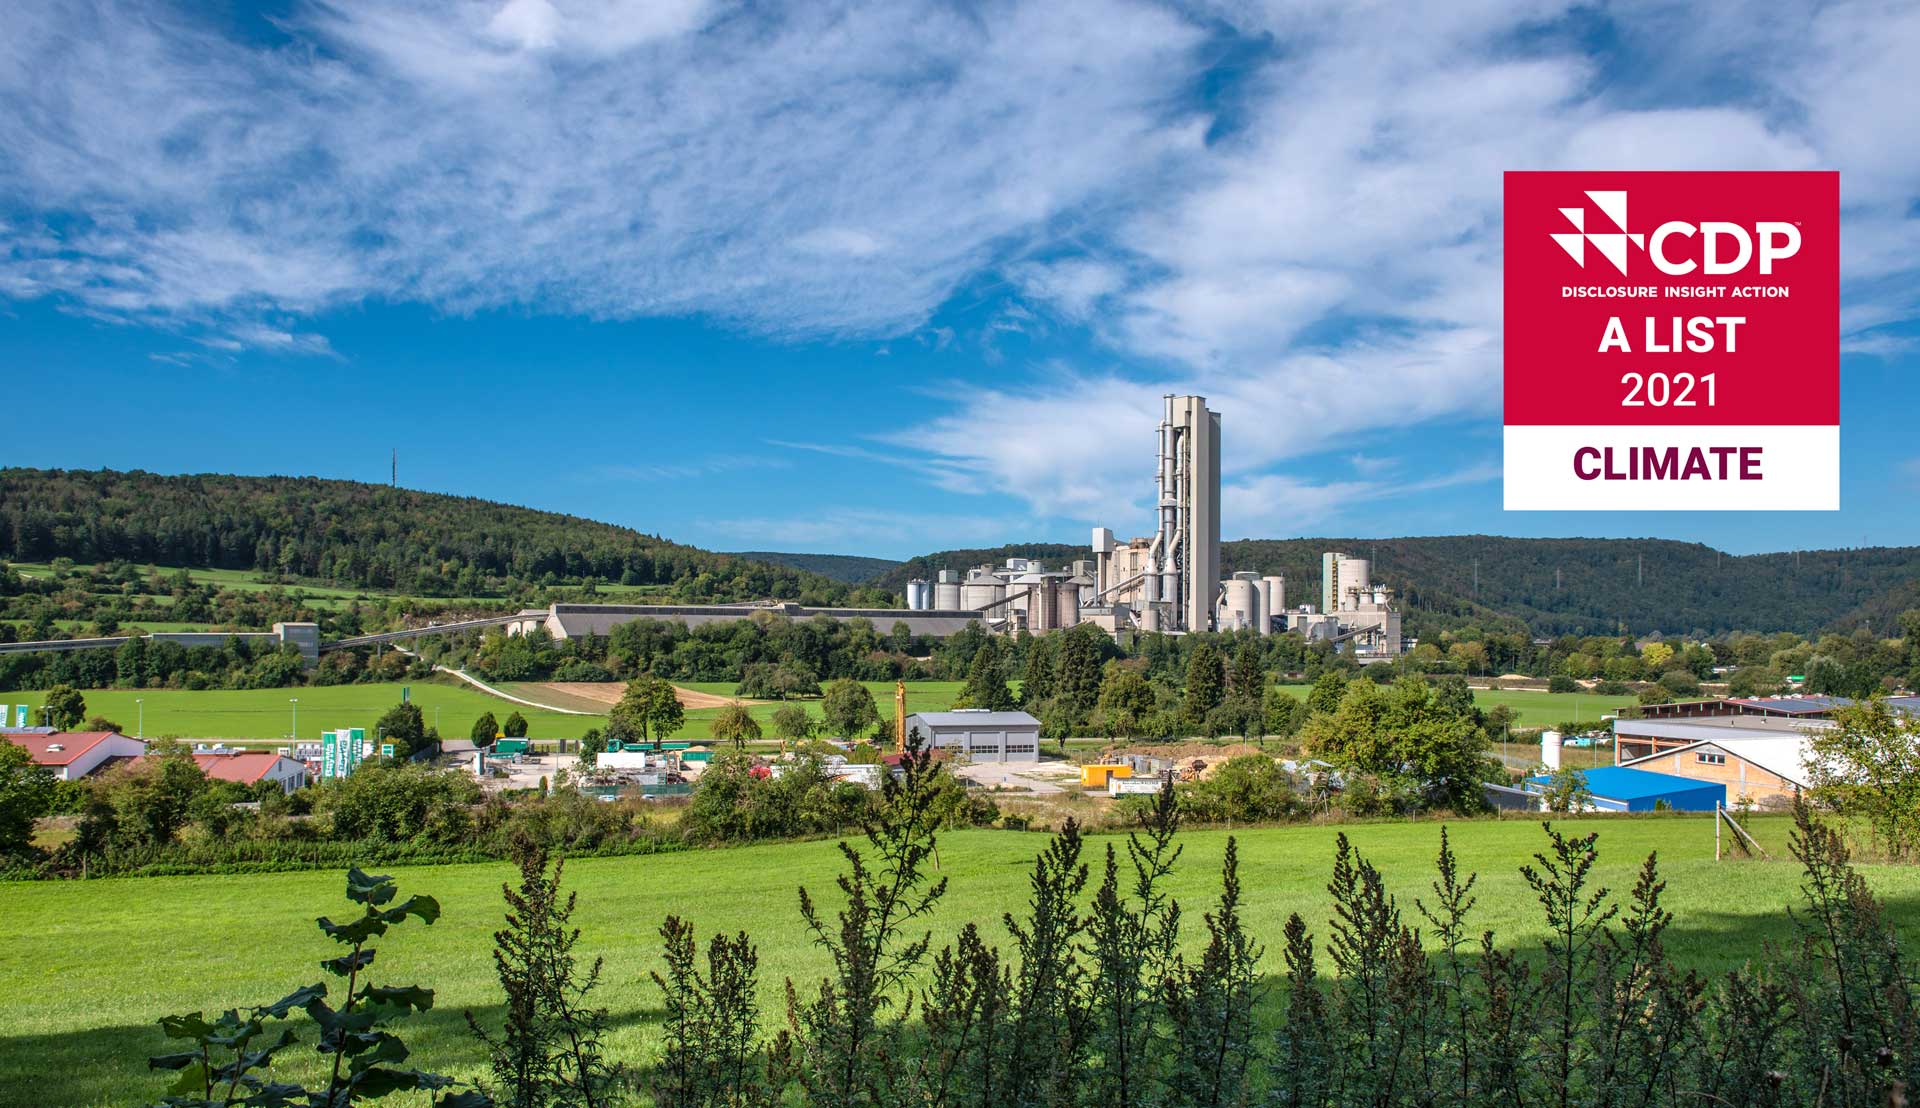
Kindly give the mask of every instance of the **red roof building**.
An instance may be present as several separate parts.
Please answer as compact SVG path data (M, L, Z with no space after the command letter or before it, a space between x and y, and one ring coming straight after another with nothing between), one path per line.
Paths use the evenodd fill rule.
M278 782L284 791L289 792L306 785L307 769L304 763L272 752L195 752L192 757L209 779L251 785L268 780Z
M60 780L71 781L88 776L115 759L142 757L146 752L146 743L114 732L6 733L5 739L28 750L35 764L51 769Z

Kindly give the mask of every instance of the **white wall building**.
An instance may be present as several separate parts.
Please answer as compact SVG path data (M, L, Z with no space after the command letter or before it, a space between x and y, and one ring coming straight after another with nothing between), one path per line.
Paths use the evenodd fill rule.
M939 749L974 762L1032 762L1038 760L1039 738L1039 720L1024 712L997 712L973 709L909 714L906 723L909 733L917 730L927 749Z

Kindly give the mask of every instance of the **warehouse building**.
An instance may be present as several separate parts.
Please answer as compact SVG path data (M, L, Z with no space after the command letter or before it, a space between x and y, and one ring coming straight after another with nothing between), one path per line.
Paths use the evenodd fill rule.
M1602 766L1577 772L1591 796L1589 810L1608 812L1648 812L1664 809L1687 812L1710 812L1726 803L1726 786L1719 784L1634 768ZM1547 774L1530 778L1528 791L1543 792L1552 780Z
M1670 719L1618 718L1613 723L1616 764L1625 765L1664 752L1677 750L1705 742L1732 745L1783 740L1805 743L1808 733L1835 726L1831 720L1816 718L1784 718L1750 715Z
M1024 712L998 712L979 709L964 709L955 711L918 713L906 717L908 733L916 731L927 749L965 758L973 762L1033 762L1038 760L1039 738L1039 720Z

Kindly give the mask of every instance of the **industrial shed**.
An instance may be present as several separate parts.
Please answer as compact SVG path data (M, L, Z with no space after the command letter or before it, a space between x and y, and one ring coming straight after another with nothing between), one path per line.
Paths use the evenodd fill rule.
M1000 712L966 709L947 712L916 713L906 718L909 733L916 730L928 748L942 750L975 762L1032 762L1038 760L1039 720L1024 712Z
M1621 812L1651 812L1662 806L1677 811L1711 812L1726 802L1726 785L1612 765L1577 771L1592 797L1591 810ZM1530 779L1530 791L1541 791L1550 781L1550 776L1542 775Z

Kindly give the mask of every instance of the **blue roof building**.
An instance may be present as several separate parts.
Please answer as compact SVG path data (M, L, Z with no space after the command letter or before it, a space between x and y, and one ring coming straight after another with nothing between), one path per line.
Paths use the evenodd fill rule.
M1725 785L1661 773L1615 766L1603 766L1575 772L1583 779L1596 810L1622 812L1653 812L1663 800L1667 808L1678 811L1710 812L1726 801ZM1529 783L1530 791L1541 791L1551 778L1543 775L1532 778Z

